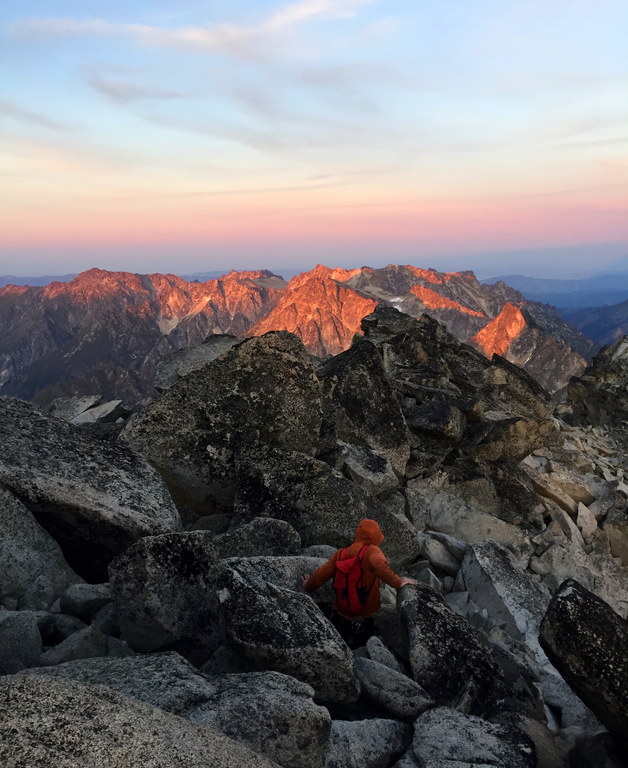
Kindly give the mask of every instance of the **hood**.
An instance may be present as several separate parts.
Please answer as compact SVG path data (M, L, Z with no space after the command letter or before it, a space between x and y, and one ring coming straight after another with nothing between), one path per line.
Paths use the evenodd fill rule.
M354 542L358 542L375 545L379 545L385 538L377 522L371 519L363 519L358 525L356 530Z

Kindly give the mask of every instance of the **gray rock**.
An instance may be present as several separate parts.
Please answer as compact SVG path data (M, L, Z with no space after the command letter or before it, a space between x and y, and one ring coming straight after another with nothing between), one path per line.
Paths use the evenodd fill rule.
M624 749L628 748L628 700L626 696L628 689L628 624L603 601L574 581L568 580L563 584L550 603L542 623L540 633L541 644L551 661L578 695L596 714Z
M358 687L354 676L352 655L336 630L322 615L311 598L307 595L273 585L250 574L243 575L228 567L220 580L219 596L226 621L227 637L230 643L239 647L247 658L257 664L259 668L283 672L311 685L320 700L333 702L352 702L358 698Z
M470 598L482 609L486 609L494 624L502 624L507 632L515 639L525 641L536 654L540 664L545 662L544 654L539 655L538 632L540 624L550 599L548 591L530 578L529 574L522 570L508 551L494 542L487 541L470 545L462 565L463 576Z
M94 615L108 603L112 601L111 587L109 583L97 584L93 584L79 583L70 585L61 596L60 603L60 608L64 613L78 617L86 623L89 623Z
M339 441L339 445L346 449L342 466L343 473L355 483L368 492L375 496L385 495L398 487L399 481L389 461L368 448L344 443Z
M421 686L403 674L392 669L369 658L357 658L355 664L356 674L361 684L362 693L366 698L384 708L396 718L403 720L413 720L420 714L435 704Z
M129 548L110 565L110 576L116 612L122 637L136 650L145 652L166 649L177 650L193 662L200 665L222 642L223 628L216 592L216 581L222 567L216 551L212 544L212 534L202 531L193 531L145 538Z
M410 725L393 720L383 719L370 719L359 721L348 721L336 720L332 722L331 742L325 768L386 768L405 751L412 738L412 729Z
M392 652L387 647L380 638L374 635L367 642L366 646L369 658L397 672L404 673L404 669Z
M51 402L48 408L50 415L67 421L71 421L77 416L100 403L103 397L99 395L90 395L92 396L72 397L63 397L57 398Z
M176 530L180 525L179 516L160 477L144 458L134 453L125 446L90 438L72 425L43 414L27 402L3 397L0 401L0 432L10 437L0 442L0 481L26 505L44 527L61 545L69 563L80 575L96 580L106 575L106 566L112 558L141 537Z
M0 611L0 673L5 674L11 674L25 668L33 666L39 662L42 646L42 641L35 613L28 611Z
M419 545L415 531L410 521L391 513L372 496L322 462L301 453L280 451L261 446L240 462L238 472L239 478L234 511L245 519L266 516L286 520L300 533L304 545L325 544L338 548L348 546L353 540L356 527L362 518L373 518L379 523L385 536L382 548L393 567L413 561L418 553Z
M54 624L54 631L58 642L65 639L75 633L87 628L87 625L80 619L74 616L59 613L57 614L53 614Z
M43 768L85 765L95 768L127 768L131 766L193 768L203 765L224 768L272 768L275 764L209 726L197 726L151 705L130 699L104 686L90 685L68 680L57 680L41 675L4 677L0 681L0 695L5 706L0 745L0 763L8 768Z
M614 557L619 558L623 566L628 568L628 512L625 506L622 508L614 508L610 510L605 519L603 525L603 530L608 534L611 552Z
M419 504L418 495L422 500L422 513L427 527L431 530L447 534L467 543L474 543L488 540L495 541L508 547L522 557L528 556L532 548L526 532L516 526L502 520L492 514L480 512L468 503L454 495L432 488L426 488L412 480L410 485L415 494L415 505Z
M79 659L87 659L106 656L117 657L130 655L132 652L126 643L117 639L108 637L91 627L87 627L70 635L58 645L42 654L39 661L42 666L52 666Z
M470 689L471 702L470 711L475 714L482 714L494 710L506 694L503 674L493 653L477 631L465 620L449 609L438 595L428 587L420 584L415 587L403 587L398 594L399 610L407 638L410 664L413 679L419 683L438 704L449 703L466 690Z
M113 400L90 408L82 412L71 419L70 422L77 425L82 424L111 423L115 422L119 419L128 416L129 412L123 405L122 400Z
M232 348L228 354L191 373L143 410L123 431L121 438L148 457L153 465L161 470L178 505L187 507L198 516L231 509L233 489L238 473L234 459L237 455L246 454L250 443L258 441L285 449L314 454L318 446L321 420L320 393L311 359L298 338L286 332L271 332L262 336L248 339Z
M322 768L329 745L331 718L326 708L315 705L312 699L314 691L311 687L289 676L275 672L250 672L245 674L235 674L219 676L209 679L207 684L211 695L204 707L199 706L191 718L193 722L210 724L231 737L286 768Z
M492 723L475 716L467 715L453 709L442 707L428 711L419 717L415 724L413 751L419 765L425 768L461 768L467 766L506 768L537 768L536 756L533 743L525 733L511 725Z
M46 611L34 611L33 613L35 617L42 641L49 639L53 635L55 628L55 616Z
M351 444L364 446L388 461L397 475L403 476L410 453L410 436L394 390L376 347L370 341L357 337L351 348L325 362L316 373L320 380L326 419L337 439Z
M29 609L36 610L48 608L64 590L68 585L80 579L71 569L66 562L58 544L37 522L29 510L8 491L0 487L0 572L3 576L0 580L0 603L6 604L7 600L15 600L15 607L22 610Z
M324 545L311 545L302 549L299 554L308 557L320 558L326 560L334 554L337 548L332 546L322 544Z
M228 559L224 562L245 577L257 578L266 581L283 588L301 592L303 578L311 574L326 561L321 558L298 556L266 557L238 558ZM331 580L310 596L319 603L331 603L336 599Z
M243 339L227 334L210 335L202 344L180 349L162 358L155 368L154 386L160 392L165 392L183 378L203 367L217 358L227 353L235 345L241 343Z
M93 617L91 623L92 627L106 635L119 637L120 631L114 604L110 602L101 608Z
M428 560L431 564L445 573L445 574L455 576L460 566L459 561L451 554L446 546L440 541L428 534L418 533L421 549L421 555Z
M301 548L301 539L299 535L289 523L271 518L256 518L249 523L216 536L213 542L221 559L233 557L252 557L258 555L287 555L294 554Z
M28 674L48 675L58 679L68 679L90 684L104 685L126 696L153 705L196 724L208 724L270 759L289 768L321 768L328 745L331 720L327 710L312 703L313 690L308 686L286 675L274 672L220 675L207 678L175 652L156 654L141 654L119 659L90 659L65 663L58 666L29 670Z

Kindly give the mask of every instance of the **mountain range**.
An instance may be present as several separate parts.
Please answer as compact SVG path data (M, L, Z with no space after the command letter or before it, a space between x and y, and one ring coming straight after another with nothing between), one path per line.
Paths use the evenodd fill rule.
M481 284L471 271L449 273L409 266L389 265L383 268L334 269L320 265L287 281L267 270L234 272L199 283L169 274L142 275L91 269L66 282L55 281L45 286L5 286L0 289L0 393L47 403L57 396L94 393L135 401L154 395L152 376L155 363L173 350L197 345L213 333L255 337L271 330L288 330L301 338L309 352L322 358L348 349L363 317L381 303L418 318L425 312L446 326L457 339L471 344L490 358L495 353L522 367L553 393L582 371L595 348L591 341L564 321L553 308L527 299L506 283Z

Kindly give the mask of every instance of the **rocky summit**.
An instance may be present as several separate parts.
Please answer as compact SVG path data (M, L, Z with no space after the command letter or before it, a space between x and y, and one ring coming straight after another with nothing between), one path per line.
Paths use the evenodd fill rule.
M512 350L536 343L548 329L505 285L480 291L473 275L390 267L383 270L325 270L297 278L290 289L266 273L228 276L214 289L239 293L239 309L229 320L206 300L207 283L191 292L175 279L142 278L124 294L127 277L104 277L95 299L79 279L71 286L39 289L41 313L48 300L67 310L68 293L103 307L122 291L128 309L149 317L159 296L168 295L169 314L161 308L162 331L209 326L221 333L178 354L149 373L160 386L155 398L122 406L105 388L56 398L46 409L11 397L0 397L0 761L5 768L175 766L319 768L445 768L486 765L501 768L618 768L625 765L628 586L628 490L622 420L604 417L621 388L623 346L604 352L559 408L537 377L512 361ZM330 586L305 594L302 580L351 540L362 518L376 519L386 536L381 546L395 572L418 581L396 591L382 584L373 637L351 650L330 620L334 596ZM299 307L285 299L315 290L342 322L311 314L306 332L295 332ZM311 350L320 328L334 344ZM14 381L15 365L4 358L5 381ZM89 383L104 382L113 363Z

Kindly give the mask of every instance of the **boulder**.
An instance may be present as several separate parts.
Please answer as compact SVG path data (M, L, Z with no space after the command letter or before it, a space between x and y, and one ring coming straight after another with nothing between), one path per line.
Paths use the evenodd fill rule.
M42 650L42 641L36 616L32 611L0 611L0 674L11 674L25 668L36 665L39 661Z
M216 591L217 579L222 569L218 555L211 542L212 535L202 530L144 538L128 549L110 565L110 578L121 635L135 650L144 652L165 649L177 650L193 662L199 664L206 660L222 642L223 628Z
M464 619L447 607L440 596L427 586L420 584L416 586L402 588L398 594L399 610L406 637L412 676L438 704L450 703L466 690L471 698L470 711L476 715L494 711L506 694L503 673L499 667L494 654L478 632Z
M88 659L96 657L118 657L130 655L132 651L126 643L118 639L106 636L92 627L86 627L70 635L58 645L42 654L39 663L43 666L52 666L80 659Z
M309 576L327 560L320 558L299 555L295 556L268 556L245 558L228 558L224 562L243 576L270 582L277 586L299 592L302 591L303 578ZM310 596L318 602L331 603L336 599L331 580Z
M390 649L384 644L378 636L373 636L367 641L366 646L369 658L378 663L387 667L396 672L404 673L404 669Z
M393 717L403 720L413 720L420 714L435 704L421 686L402 673L394 670L369 658L357 658L355 664L356 674L361 685L362 693L365 698L387 710Z
M77 425L84 424L109 423L116 422L118 419L127 417L130 413L124 406L122 400L113 400L90 408L80 413L70 420L70 422Z
M229 511L232 505L234 484L239 474L235 460L241 453L246 456L249 444L257 441L288 450L298 450L313 456L318 447L321 419L320 392L311 359L299 339L288 332L270 332L260 337L250 338L235 346L224 356L191 373L146 407L122 432L121 439L144 454L162 473L178 505L188 508L196 517L214 512Z
M367 720L355 721L336 720L332 722L331 740L330 747L325 764L325 768L386 768L403 753L412 740L412 725L393 720L376 718Z
M511 554L505 548L494 542L487 541L470 544L462 564L462 571L466 587L470 597L480 608L486 610L493 623L502 625L512 638L526 642L535 653L541 664L545 662L544 655L539 655L538 630L551 596L546 588L531 579L529 574L521 569Z
M358 446L364 446L387 461L398 476L403 476L410 453L410 436L394 390L375 345L361 337L357 337L351 348L325 362L317 371L321 386L326 423L338 440Z
M0 487L0 593L0 603L8 607L37 610L49 608L70 583L80 580L66 562L58 544L36 521L31 512L10 492Z
M218 594L225 617L228 640L261 669L268 669L288 674L312 686L320 700L332 702L352 702L358 698L358 687L354 676L352 655L336 630L323 616L308 595L277 586L248 573L245 575L228 566L221 577Z
M71 616L61 613L57 613L53 615L52 613L54 625L53 635L56 643L58 643L75 633L86 628L87 626L84 622L75 616Z
M79 583L70 585L61 596L60 601L60 607L63 613L78 617L86 623L89 623L95 614L108 603L112 600L111 587L109 583L97 584L91 584Z
M243 339L227 334L215 334L207 337L203 343L190 347L186 347L175 351L161 359L155 368L154 385L158 392L162 393L174 386L177 382L221 356L227 353L235 345L241 343Z
M248 523L216 536L213 541L215 547L221 559L232 557L252 557L258 555L288 555L296 553L301 547L301 539L299 535L289 523L271 518L257 518Z
M366 447L339 442L340 447L344 449L342 465L342 470L347 477L362 488L373 495L377 496L386 494L398 487L399 481L389 461Z
M48 408L48 412L53 416L70 422L76 417L85 411L98 405L102 401L102 396L97 395L78 397L63 397L57 398L51 402Z
M628 512L625 505L623 508L614 507L608 513L603 524L603 530L608 535L611 552L613 556L620 559L624 567L628 567Z
M454 557L443 543L428 533L422 534L418 534L421 549L420 554L434 566L446 574L455 576L460 566L459 560Z
M413 753L419 765L425 768L462 768L462 766L489 766L497 768L537 768L537 761L533 742L523 731L511 725L495 723L445 707L440 707L425 713L419 717L415 724L413 743Z
M540 629L540 642L550 660L573 689L600 719L624 749L628 748L628 700L626 696L628 689L628 623L604 602L573 580L568 580L561 586L550 603Z
M494 515L480 512L461 499L448 493L432 488L425 488L411 482L410 485L414 493L414 503L411 509L411 515L418 508L427 528L431 531L435 531L447 534L467 543L477 543L487 540L494 541L509 548L521 558L525 558L532 549L529 539L524 530L516 526L503 521Z
M0 726L0 763L8 768L23 766L30 768L66 767L84 765L96 768L127 768L131 766L176 766L180 768L197 768L202 765L230 768L272 768L276 764L236 742L210 726L197 726L152 705L130 699L104 686L90 685L69 680L58 680L42 675L4 677L0 679L0 696L3 703L3 720Z
M153 705L196 724L208 724L270 759L289 768L321 768L328 745L331 720L327 710L312 703L313 689L289 676L274 672L257 672L245 674L217 675L210 678L200 673L182 657L173 652L155 654L141 654L119 659L90 659L65 663L58 666L29 670L28 674L44 674L59 679L68 679L90 684L104 685L126 696Z
M353 540L357 524L364 518L373 518L379 523L385 536L382 547L393 567L414 561L419 551L419 543L414 528L408 519L392 513L372 496L323 462L301 453L287 452L260 446L239 462L238 469L239 476L234 511L243 519L269 516L287 521L299 532L304 546L315 544L327 544L337 548L348 546Z
M29 508L39 522L60 544L69 565L82 576L94 580L103 580L108 561L143 536L177 530L180 526L179 516L160 477L145 459L123 445L92 439L70 424L43 414L27 402L3 397L0 401L0 430L6 437L0 444L0 481Z

